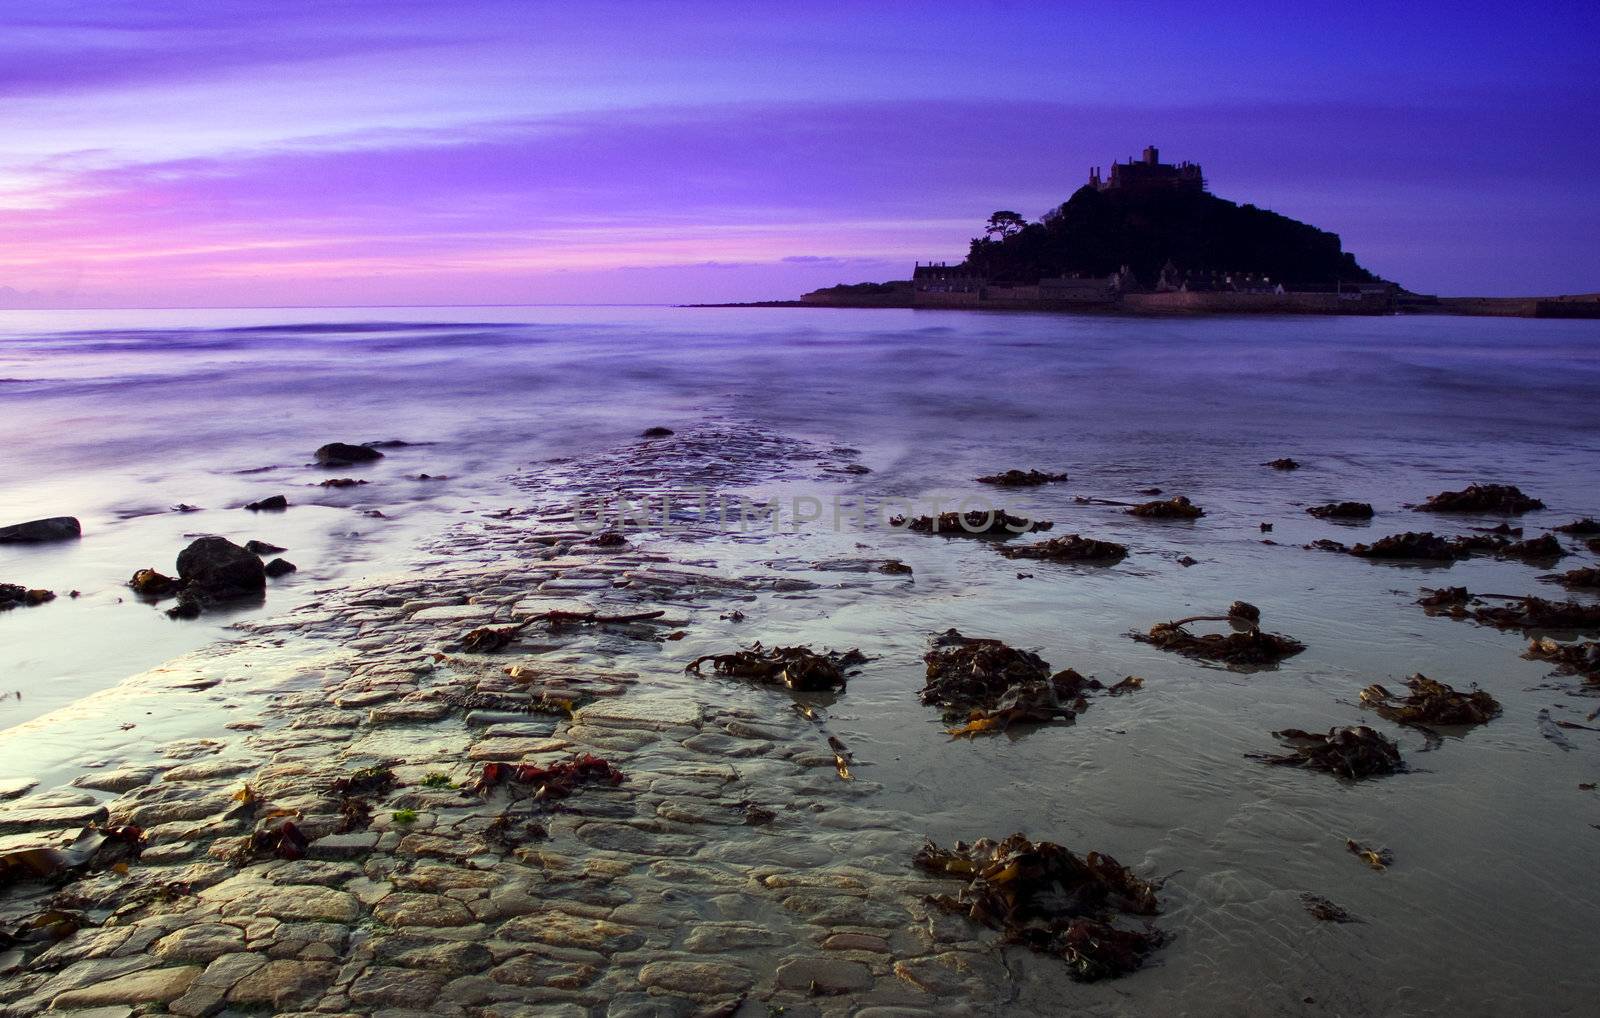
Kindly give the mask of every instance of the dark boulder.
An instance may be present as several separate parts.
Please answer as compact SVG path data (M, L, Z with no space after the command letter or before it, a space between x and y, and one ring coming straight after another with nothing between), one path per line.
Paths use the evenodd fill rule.
M265 590L265 572L259 557L223 537L209 536L195 540L179 554L177 561L179 577L187 583L186 591L205 601L224 600L241 597L260 596Z
M297 567L283 558L275 558L264 565L264 572L267 577L275 579L297 571Z
M245 550L253 554L260 556L279 553L288 549L270 543L257 540L250 540L244 546Z
M648 438L655 438L672 436L676 433L671 429L660 426L654 426L644 430L639 437Z
M258 501L247 503L243 508L250 511L281 511L287 509L289 503L284 495L274 495Z
M315 457L318 464L325 466L347 466L359 463L371 462L383 458L384 454L371 447L335 442L324 445L316 450Z
M81 537L81 525L76 517L57 517L26 522L0 528L0 544L21 543L38 543L77 539Z

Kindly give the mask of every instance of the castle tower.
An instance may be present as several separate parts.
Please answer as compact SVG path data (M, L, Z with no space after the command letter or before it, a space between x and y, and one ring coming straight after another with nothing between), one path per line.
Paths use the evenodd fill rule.
M1157 147L1152 145L1144 148L1143 153L1143 162L1147 165L1155 165L1159 163L1159 151Z

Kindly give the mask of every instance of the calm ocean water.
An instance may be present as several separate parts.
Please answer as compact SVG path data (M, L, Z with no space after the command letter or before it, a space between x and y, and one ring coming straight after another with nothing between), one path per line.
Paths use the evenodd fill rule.
M880 656L838 705L837 721L892 805L923 817L935 838L1028 833L1110 852L1148 872L1171 873L1167 926L1180 934L1161 965L1117 986L1139 1010L1287 1012L1368 1013L1502 1013L1538 1002L1557 1013L1590 1013L1600 799L1576 786L1600 778L1600 735L1574 730L1568 750L1540 734L1540 710L1594 707L1520 657L1521 638L1424 615L1411 603L1423 583L1554 594L1529 566L1474 560L1446 572L1379 566L1297 547L1352 532L1305 517L1302 506L1347 497L1388 510L1355 539L1410 529L1461 530L1469 521L1420 520L1399 507L1476 480L1516 482L1552 507L1525 519L1531 530L1600 512L1600 323L1438 318L1152 320L950 312L612 308L599 309L394 309L0 313L0 523L68 513L83 519L86 539L70 547L0 548L0 581L81 591L81 598L0 616L0 696L0 728L29 719L225 634L226 615L181 625L126 597L119 583L140 566L167 568L192 531L274 541L303 568L251 613L279 611L315 588L383 572L462 514L516 503L504 477L530 462L610 448L652 425L684 427L713 415L859 451L873 474L849 482L865 494L970 492L972 476L1010 467L1068 470L1072 482L1015 500L1063 529L1131 543L1136 555L1115 570L1034 569L1033 580L974 543L887 536L916 571L916 597L857 604L844 592L822 594L769 621L763 638L863 646ZM1096 704L1075 727L952 745L914 699L923 638L952 626L1038 649L1051 664L1109 677L1146 675L1144 693ZM1358 786L1245 762L1274 728L1355 722L1359 687L1417 672L1490 690L1507 705L1504 718L1417 759L1418 773ZM1267 628L1302 638L1310 649L1277 671L1246 676L1173 659L1124 637L1163 618L1216 610L1239 597L1264 607ZM326 441L414 442L364 473L365 487L324 490L310 453ZM1144 525L1071 496L1128 499L1150 485L1193 497L1209 514L1197 525ZM1361 925L1309 924L1296 902L1300 891L1325 893L1369 921ZM1393 847L1398 865L1375 875L1342 851L1345 836ZM272 517L237 510L241 503L283 492L295 507ZM805 548L849 549L851 536L820 534ZM1290 475L1260 465L1282 455L1306 464Z

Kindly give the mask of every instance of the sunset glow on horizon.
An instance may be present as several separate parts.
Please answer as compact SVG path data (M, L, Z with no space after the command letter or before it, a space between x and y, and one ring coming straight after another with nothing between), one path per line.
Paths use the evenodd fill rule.
M1600 19L1594 4L1550 5L1542 12L1361 9L1250 5L1196 19L1180 4L823 4L790 11L701 3L556 5L477 0L465 3L5 3L0 51L0 307L679 302L782 298L831 283L906 277L914 260L958 259L991 210L1012 207L1033 218L1067 198L1094 166L1158 143L1169 157L1203 162L1214 193L1333 229L1370 269L1421 292L1505 294L1593 291L1600 205L1593 117L1600 91L1590 50Z

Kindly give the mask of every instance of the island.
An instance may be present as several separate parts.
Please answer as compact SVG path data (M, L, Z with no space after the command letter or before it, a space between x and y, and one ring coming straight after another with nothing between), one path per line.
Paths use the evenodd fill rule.
M1071 198L1033 223L1011 210L995 211L961 262L917 262L908 280L843 284L808 292L797 301L765 301L741 306L881 307L1113 312L1135 314L1253 313L1344 314L1430 313L1555 318L1600 318L1600 293L1535 297L1444 297L1415 293L1364 268L1333 233L1248 203L1242 205L1212 194L1198 162L1163 163L1158 147L1148 146L1139 158L1113 163L1107 176L1096 166Z

